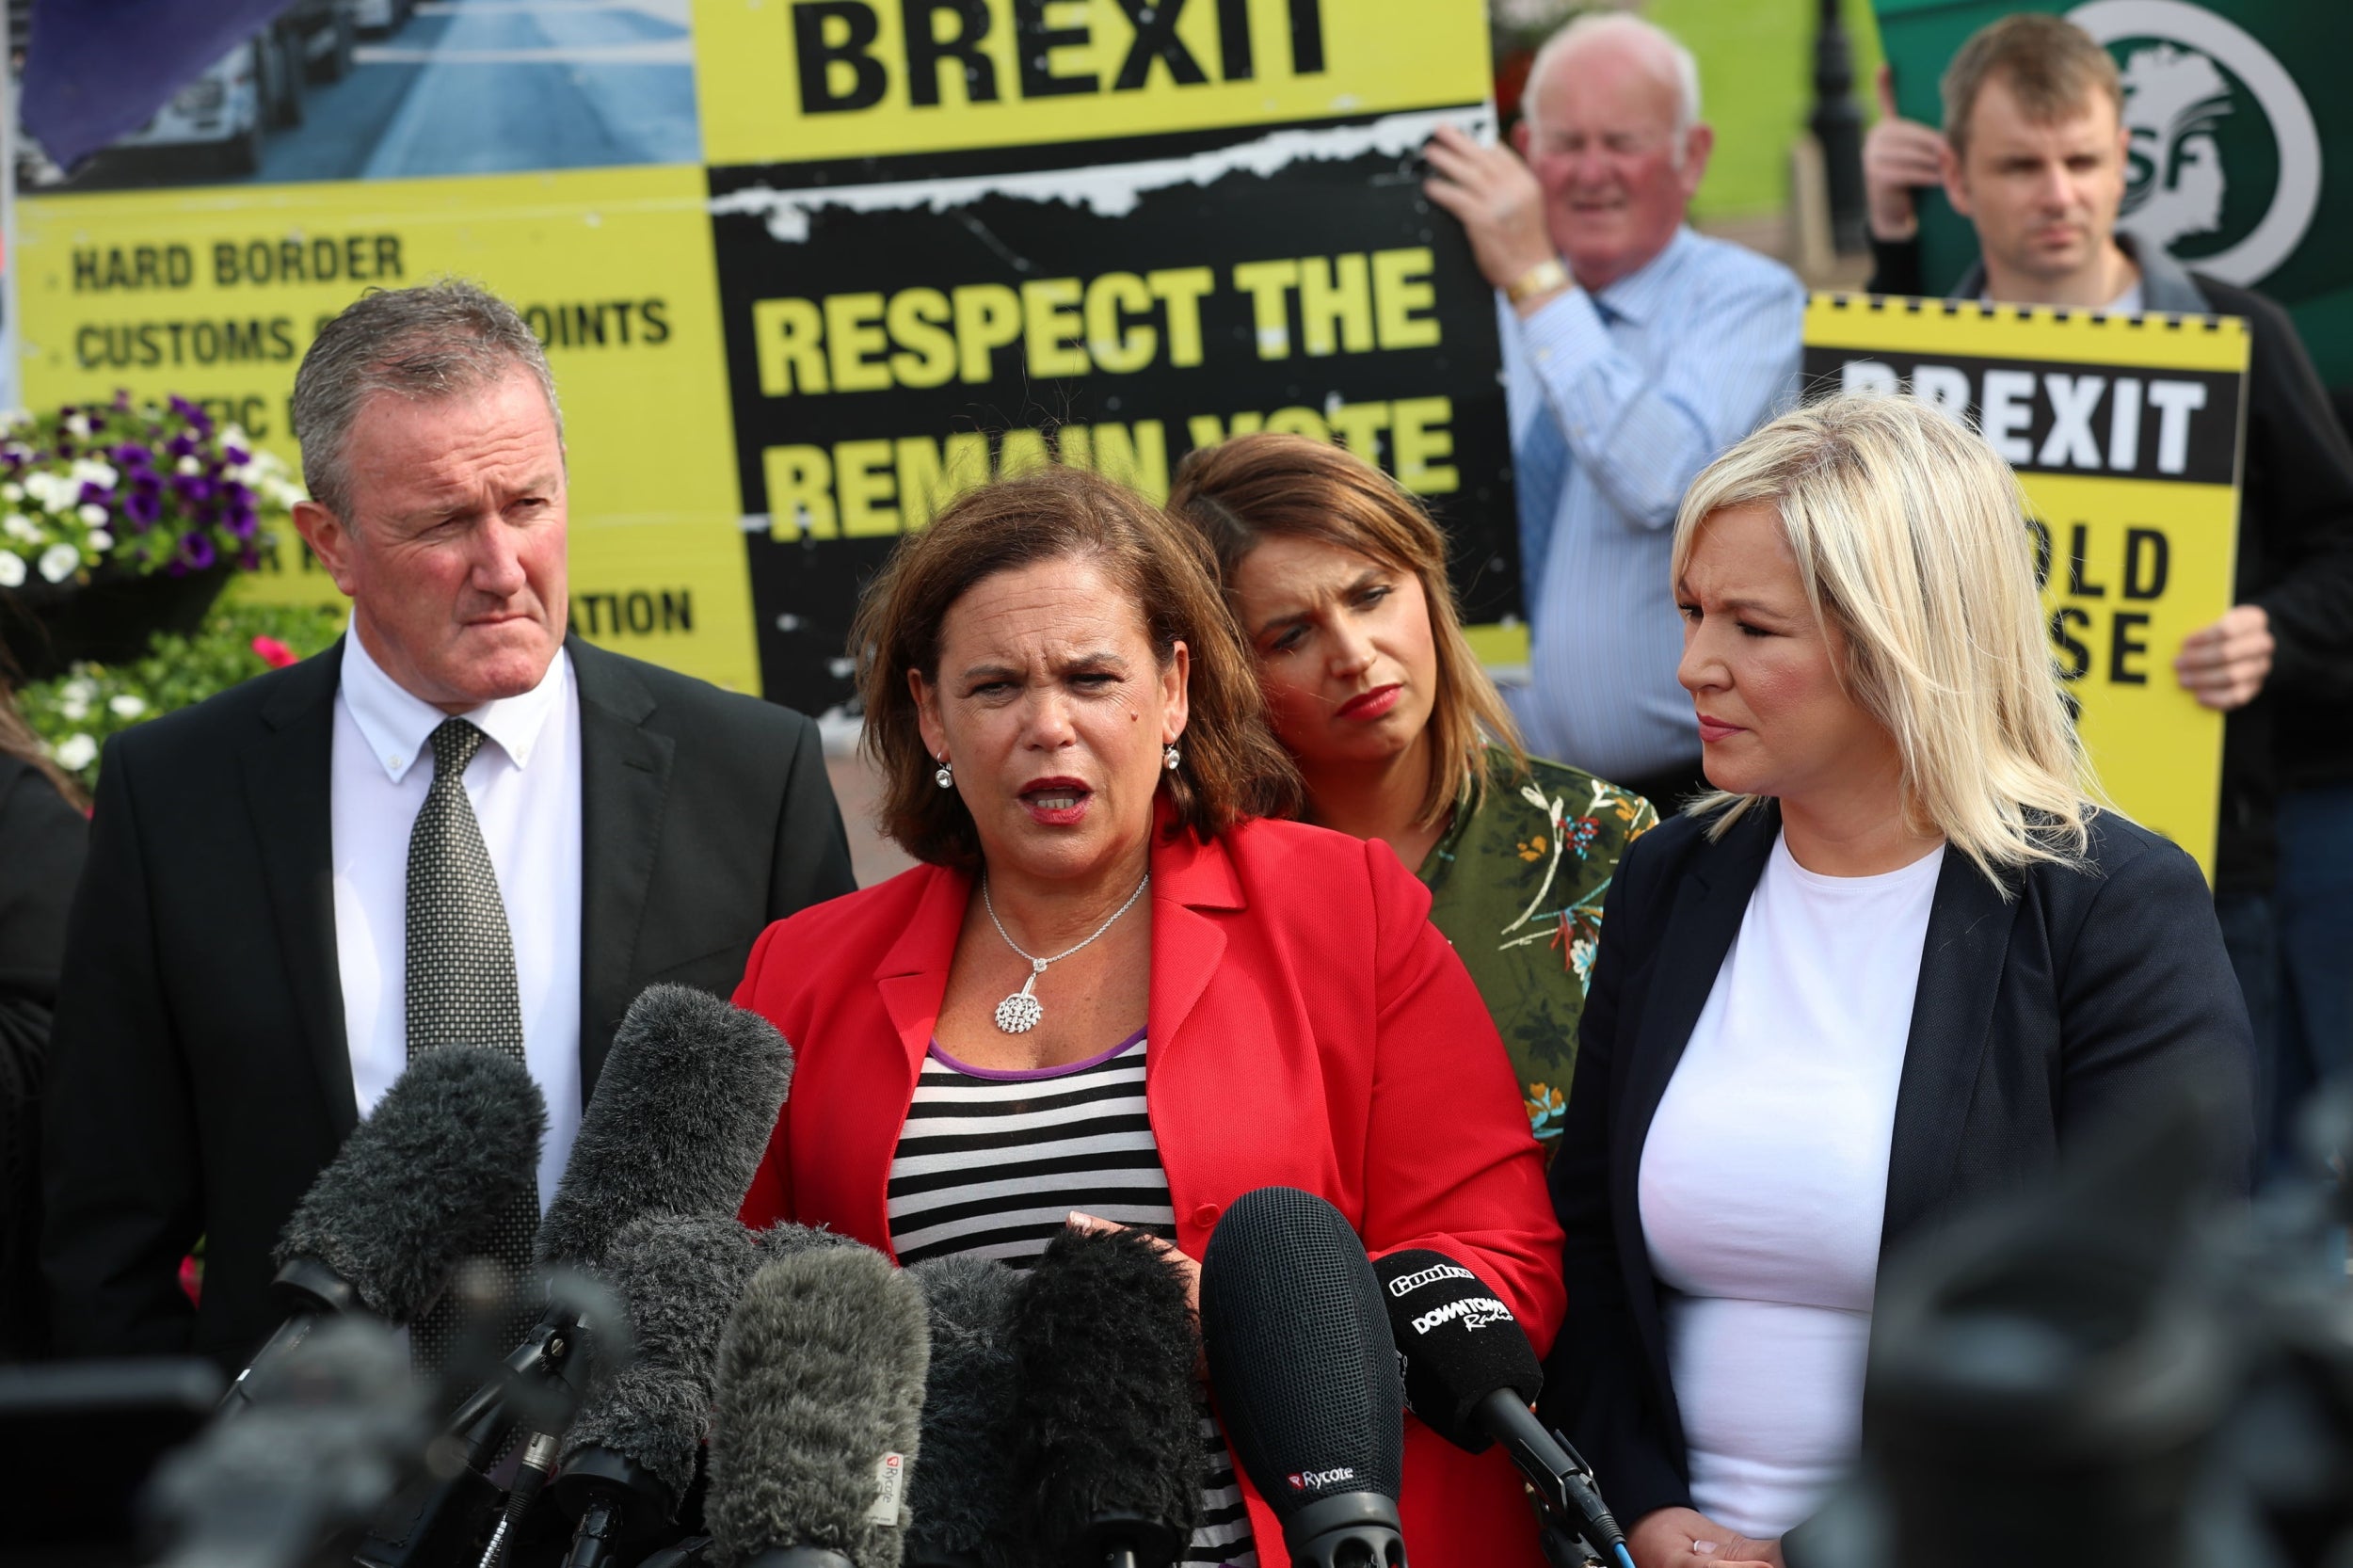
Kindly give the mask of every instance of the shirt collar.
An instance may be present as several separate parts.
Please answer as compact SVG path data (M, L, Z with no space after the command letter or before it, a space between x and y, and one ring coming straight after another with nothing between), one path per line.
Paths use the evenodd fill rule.
M363 739L392 782L397 783L429 748L430 735L449 715L400 686L369 654L356 627L356 616L344 633L340 692ZM529 692L488 703L460 715L475 725L520 770L525 769L550 716L569 695L571 680L568 653L561 648L540 682Z
M1593 298L1611 317L1641 327L1657 312L1678 258L1696 241L1691 229L1683 225L1660 252L1641 267L1605 287Z

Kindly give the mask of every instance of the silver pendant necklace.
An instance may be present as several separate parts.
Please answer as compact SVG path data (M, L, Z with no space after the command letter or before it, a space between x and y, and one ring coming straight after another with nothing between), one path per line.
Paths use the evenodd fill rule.
M1004 998L996 1007L994 1018L1000 1031L1014 1035L1031 1031L1042 1020L1043 1009L1032 989L1049 964L1067 958L1097 939L1129 909L1150 885L1148 872L1127 901L1089 936L1065 951L1049 957L1036 957L1016 943L995 912L989 893L987 874L983 872L982 887L984 907L1000 936L1014 952L1032 965L1032 972L1019 990Z

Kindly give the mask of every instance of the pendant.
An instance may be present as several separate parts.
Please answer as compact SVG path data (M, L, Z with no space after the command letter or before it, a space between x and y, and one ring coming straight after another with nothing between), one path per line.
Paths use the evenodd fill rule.
M995 1011L995 1023L1003 1033L1016 1034L1030 1032L1042 1018L1042 1005L1032 993L1035 983L1048 965L1045 960L1032 959L1032 972L1018 992L1009 995L999 1003Z

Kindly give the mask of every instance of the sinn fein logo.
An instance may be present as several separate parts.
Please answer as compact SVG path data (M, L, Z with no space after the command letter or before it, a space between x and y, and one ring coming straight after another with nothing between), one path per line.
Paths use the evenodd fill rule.
M1433 1266L1390 1281L1387 1288L1392 1295L1401 1299L1424 1286L1447 1279L1475 1281L1476 1275L1468 1270L1450 1264L1441 1264Z
M1356 1473L1352 1466L1337 1466L1330 1468L1289 1473L1287 1480L1293 1492L1314 1491L1344 1481L1353 1481Z
M1464 1320L1465 1328L1475 1330L1498 1322L1512 1321L1509 1309L1499 1301L1490 1297L1463 1298L1448 1303L1415 1319L1412 1326L1417 1335L1426 1335L1433 1329L1458 1319Z
M2117 56L2125 95L2122 119L2129 136L2128 181L2119 228L2225 281L2251 286L2277 269L2303 241L2317 210L2322 176L2321 146L2314 120L2294 78L2261 42L2241 26L2188 0L2091 0L2072 9L2069 18Z

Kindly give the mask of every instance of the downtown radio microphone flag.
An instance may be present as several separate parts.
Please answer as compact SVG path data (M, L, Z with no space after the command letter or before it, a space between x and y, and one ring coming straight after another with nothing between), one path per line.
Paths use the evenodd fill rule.
M1201 1322L1214 1395L1237 1460L1280 1521L1290 1560L1301 1568L1403 1568L1406 1560L1397 1501L1402 1480L1404 1397L1380 1288L1361 1240L1328 1201L1296 1189L1267 1187L1242 1194L1218 1221L1201 1264Z
M808 1246L760 1268L733 1309L720 1345L705 1522L722 1559L736 1568L900 1568L907 1522L906 1468L916 1461L929 1349L925 1304L915 1283L881 1255L862 1246Z
M423 1053L411 1062L307 1191L281 1230L272 1292L291 1314L232 1387L223 1411L245 1410L268 1366L300 1342L322 1317L362 1310L396 1326L409 1323L433 1304L462 1260L484 1245L491 1220L525 1192L534 1192L546 1117L543 1098L522 1064L502 1053L472 1047L449 1047Z
M1418 1419L1454 1446L1478 1454L1498 1440L1538 1497L1551 1524L1631 1568L1623 1531L1599 1496L1590 1468L1564 1439L1545 1430L1529 1409L1542 1388L1542 1370L1533 1350L1509 1308L1475 1272L1438 1252L1418 1249L1388 1254L1374 1266L1398 1353L1403 1359L1407 1403Z

